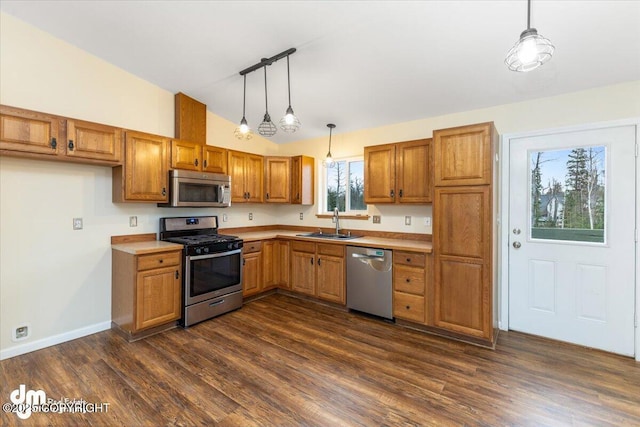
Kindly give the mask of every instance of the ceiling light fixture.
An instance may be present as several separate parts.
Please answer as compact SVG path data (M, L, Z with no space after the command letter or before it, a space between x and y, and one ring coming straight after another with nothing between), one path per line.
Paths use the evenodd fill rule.
M265 114L262 122L258 127L258 131L260 135L267 137L271 137L277 133L277 128L271 120L270 116L268 112L267 84L267 80L266 65L264 68L265 90Z
M514 45L508 53L505 59L505 63L510 70L520 72L527 72L537 68L550 60L556 47L546 38L538 34L536 29L530 27L530 12L531 0L528 0L527 21L527 29L521 33L519 41Z
M291 97L290 82L289 59L289 55L287 55L287 72L288 92L288 96L289 104L285 114L280 121L280 127L283 131L291 133L296 132L300 128L301 124L299 120L295 115L291 106Z
M247 121L245 117L246 92L246 73L244 76L243 105L243 115L239 126L235 129L234 133L235 137L241 140L248 140L253 137L253 133L248 125Z
M291 48L270 58L262 58L260 62L239 72L244 78L243 117L238 127L234 132L237 138L242 139L249 139L250 137L246 137L247 133L251 133L246 120L245 115L246 85L246 74L264 68L265 90L265 113L263 121L258 127L258 133L265 137L269 137L274 136L277 132L277 127L271 120L268 110L268 99L267 76L266 68L275 62L286 57L287 59L287 69L289 96L289 106L286 111L285 117L281 120L281 128L287 132L295 132L300 126L300 122L293 113L293 109L291 108L290 95L289 60L289 56L297 51L295 48Z
M331 168L335 167L336 162L334 160L331 153L331 149L332 131L336 126L335 124L327 124L326 126L330 129L329 146L328 152L326 157L324 161L323 162L323 166L326 168Z

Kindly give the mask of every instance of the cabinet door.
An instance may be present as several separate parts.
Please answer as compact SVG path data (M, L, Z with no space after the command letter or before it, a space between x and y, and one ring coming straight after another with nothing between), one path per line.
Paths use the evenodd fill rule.
M395 172L396 168L395 159L395 144L388 144L378 146L364 147L364 174L365 184L364 195L365 203L391 203L395 202L396 191Z
M227 150L223 148L216 147L207 145L203 145L203 166L202 170L206 172L216 173L227 174Z
M245 170L245 161L246 157L245 153L229 150L228 151L228 172L231 178L231 199L232 203L243 203L247 201L246 196L246 192L244 184Z
M192 141L201 144L206 144L206 105L182 93L177 93L175 96L175 134L176 138Z
M490 184L492 180L492 147L495 131L492 123L479 124L449 129L433 131L434 155L434 186L440 186L478 185Z
M425 139L397 144L396 151L396 162L397 196L396 200L400 203L427 203L432 201L431 169L430 165L431 161L431 139Z
M275 287L278 283L279 264L277 258L278 254L276 250L276 242L272 241L266 241L262 243L263 267L263 290L269 289Z
M434 325L442 328L488 340L492 339L492 277L491 268L492 250L491 189L489 185L475 187L448 187L436 188L434 204L434 225L433 236L435 252L434 297Z
M175 266L166 268L149 270L137 273L136 294L136 305L135 328L137 330L145 329L179 319L181 314L181 291L180 287L181 281L179 274L180 268Z
M0 106L0 150L6 150L51 155L57 155L61 150L61 144L59 132L59 119L45 114L3 106Z
M310 295L315 295L315 254L305 252L291 251L291 286L294 291Z
M171 168L196 171L200 171L202 166L201 163L202 145L182 140L171 140Z
M247 154L246 158L244 180L245 178L245 189L247 193L247 202L262 203L264 199L263 194L264 184L263 186L264 172L264 157L257 155Z
M109 161L116 163L121 161L122 139L122 129L120 129L100 124L70 119L66 121L66 155L79 158Z
M167 160L167 150L168 140L161 137L137 132L127 131L125 138L125 163L124 168L125 200L150 201L167 202L168 165Z
M341 304L345 304L344 262L344 258L324 255L318 255L317 260L317 297Z
M262 255L261 251L243 255L243 296L248 296L260 292L262 280Z
M314 204L314 169L315 159L307 156L297 156L291 158L291 203L294 204L310 205Z
M265 157L265 202L270 203L290 203L290 158L286 157Z
M290 288L290 268L291 266L289 261L290 259L290 245L288 241L279 241L276 248L278 252L279 258L279 286L285 288Z

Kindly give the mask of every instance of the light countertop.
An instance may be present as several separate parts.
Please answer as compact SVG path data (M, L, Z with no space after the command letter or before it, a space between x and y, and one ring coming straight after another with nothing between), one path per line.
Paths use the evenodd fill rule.
M182 250L183 246L184 245L162 241L151 240L150 241L116 244L112 244L112 249L117 250L135 255L150 254L152 253L165 252L172 250Z

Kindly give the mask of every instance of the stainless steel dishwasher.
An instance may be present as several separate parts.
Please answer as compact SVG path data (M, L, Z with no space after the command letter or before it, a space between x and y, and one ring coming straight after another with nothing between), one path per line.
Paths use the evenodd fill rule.
M356 310L389 319L393 319L392 308L392 251L383 249L347 246L347 308Z

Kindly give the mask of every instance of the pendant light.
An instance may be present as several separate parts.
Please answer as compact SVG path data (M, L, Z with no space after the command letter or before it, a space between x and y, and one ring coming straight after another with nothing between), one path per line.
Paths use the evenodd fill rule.
M505 59L505 63L510 70L520 72L527 72L537 68L550 60L556 47L546 38L538 34L536 29L530 27L530 12L531 0L528 0L527 21L527 29L521 33L519 41L514 45L508 53Z
M259 126L258 129L259 134L265 137L270 137L276 134L277 128L271 120L270 116L268 112L267 84L267 77L266 66L264 66L265 88L265 113L263 121Z
M328 152L326 157L324 161L323 162L323 166L326 168L331 168L335 167L336 162L334 160L331 153L331 148L332 130L337 126L334 124L327 124L326 126L330 129L329 146Z
M234 134L237 139L244 140L248 140L253 137L253 133L248 125L247 121L245 117L246 92L246 73L244 76L243 105L243 116L241 120L240 125L235 129Z
M288 96L289 104L285 114L280 121L280 127L283 131L291 133L296 132L300 128L301 124L299 120L295 115L291 106L290 85L289 57L287 54L287 70L288 92Z

